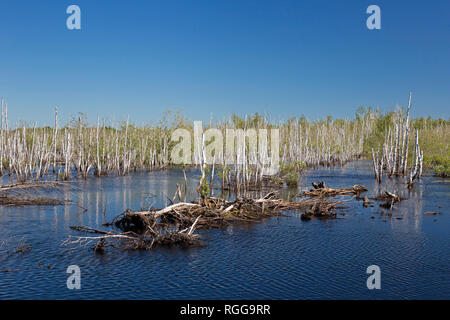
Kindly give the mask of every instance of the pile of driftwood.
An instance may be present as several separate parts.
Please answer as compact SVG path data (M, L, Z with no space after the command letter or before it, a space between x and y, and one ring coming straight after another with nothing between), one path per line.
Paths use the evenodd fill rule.
M325 198L326 197L333 197L343 195L354 195L357 200L363 200L363 207L373 206L367 196L361 196L361 193L368 191L364 186L359 185L355 185L351 188L335 189L326 187L325 183L321 180L319 183L313 182L312 183L313 188L309 191L303 192L303 195L311 197ZM404 199L397 195L388 191L384 192L375 197L370 198L371 200L382 201L380 207L392 209L394 204L404 200ZM302 216L302 218L307 219L307 216ZM323 206L323 202L318 202L318 204L322 204ZM312 210L307 210L306 214Z
M166 245L177 245L181 247L186 247L194 245L202 245L199 234L194 234L196 223L194 222L190 227L183 230L176 230L172 228L154 225L152 226L148 225L145 229L138 232L131 231L121 232L112 232L81 226L72 226L71 229L89 234L94 234L91 236L70 236L67 240L63 242L63 245L78 245L82 247L88 245L94 244L94 251L102 253L106 247L112 247L132 250L141 249L150 249L157 246Z
M327 198L343 195L356 195L356 197L359 197L361 193L368 191L366 188L360 185L355 185L351 188L338 189L326 187L324 181L320 181L318 182L312 182L313 188L308 191L304 191L302 195L317 199L316 203L301 216L301 220L310 220L313 216L317 217L321 217L321 213L325 212L329 212L335 205L329 208L328 206L333 204L337 202L323 201Z
M128 231L141 232L149 226L153 227L157 223L163 226L176 224L181 228L185 228L192 225L195 221L197 228L223 227L234 221L247 222L257 221L271 216L282 215L281 211L301 209L321 208L321 210L315 209L318 216L333 216L333 207L342 202L338 201L331 201L324 199L306 199L296 202L287 201L278 197L275 193L272 192L259 199L241 198L231 201L213 197L202 199L198 202L186 203L187 202L177 203L160 210L155 211L127 212L114 219L113 224L118 228L124 231Z
M302 192L304 195L312 197L332 197L340 195L359 195L360 193L368 191L366 188L360 185L355 185L351 188L338 189L328 188L326 187L324 182L322 181L317 183L313 182L312 184L314 188L309 191Z
M183 247L202 244L200 236L194 232L198 229L221 228L233 222L254 222L269 217L282 215L281 211L303 209L307 217L315 216L321 218L332 218L336 216L334 209L342 201L332 201L322 198L309 198L294 203L280 198L272 192L259 199L243 198L238 198L232 201L212 197L201 199L197 202L180 202L159 210L153 210L134 212L127 210L104 226L114 225L120 232L112 232L77 226L71 229L83 232L97 234L88 236L72 236L65 241L65 245L94 245L94 250L102 252L105 247L118 247L130 249L150 249L156 246L165 245L178 245Z

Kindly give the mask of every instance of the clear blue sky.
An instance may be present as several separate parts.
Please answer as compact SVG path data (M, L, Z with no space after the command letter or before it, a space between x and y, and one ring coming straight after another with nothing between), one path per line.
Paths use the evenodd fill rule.
M0 5L0 96L6 96L10 120L36 121L40 124L52 124L54 107L59 105L61 117L66 120L78 112L86 112L92 122L99 115L118 120L127 117L138 122L159 119L165 109L179 109L192 120L209 120L211 112L217 118L236 113L267 112L273 118L286 118L302 114L314 120L330 114L334 117L352 117L359 105L378 107L385 110L407 102L409 90L414 92L413 116L449 117L450 103L450 1L401 1L357 0L333 1L313 0L277 1L213 0L157 1L51 0L39 1L1 0ZM66 27L66 7L71 4L79 5L82 12L82 30L69 31ZM367 30L365 10L371 3L381 6L381 30Z

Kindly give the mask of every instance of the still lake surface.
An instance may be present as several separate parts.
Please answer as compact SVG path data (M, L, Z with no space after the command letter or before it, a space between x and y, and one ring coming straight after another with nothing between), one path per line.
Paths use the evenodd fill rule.
M342 197L347 208L338 219L301 221L299 213L288 212L288 217L274 217L259 223L239 225L234 224L223 230L199 231L207 246L184 249L176 248L159 248L149 251L125 251L107 248L105 254L95 254L90 247L80 248L66 247L61 244L70 235L82 235L69 228L72 224L104 229L103 225L128 208L135 210L148 206L163 207L175 192L177 183L183 182L183 173L175 170L144 173L133 173L126 177L106 176L99 179L94 177L75 183L76 189L59 193L58 197L73 200L89 210L85 211L74 205L47 207L0 207L0 241L5 240L11 248L22 240L32 246L26 253L0 254L0 269L25 269L51 265L45 268L0 273L0 299L450 299L450 213L449 209L450 180L424 176L410 193L403 184L387 179L380 188L376 185L369 161L354 161L341 168L310 170L302 177L301 189L309 188L311 181L324 180L330 187L350 187L355 184L362 184L370 190L366 195L373 196L384 190L395 192L408 199L394 206L392 217L380 214L387 211L375 203L374 207L362 208L362 202L348 197ZM78 265L81 270L81 290L68 290L66 284L68 276L66 270L69 265ZM366 268L371 265L378 265L381 270L381 290L368 290ZM194 189L198 180L198 173L192 170L188 176L189 186ZM428 211L436 211L437 215L423 215Z

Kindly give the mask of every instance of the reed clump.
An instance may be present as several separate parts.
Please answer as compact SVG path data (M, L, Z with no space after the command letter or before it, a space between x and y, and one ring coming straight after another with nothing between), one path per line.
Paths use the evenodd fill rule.
M284 180L288 187L292 188L296 188L297 187L303 171L306 167L305 163L298 161L297 161L285 164L281 167L280 174L282 180Z
M427 163L429 163L432 167L434 171L434 175L438 177L446 178L450 177L450 154L445 157L436 155L435 155L427 159Z

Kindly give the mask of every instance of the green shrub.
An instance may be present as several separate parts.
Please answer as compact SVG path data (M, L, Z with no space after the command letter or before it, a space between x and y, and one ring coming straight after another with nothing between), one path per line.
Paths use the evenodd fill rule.
M301 174L300 174L303 169L306 168L306 164L302 162L296 161L298 162L293 162L282 164L280 171L281 176L282 178L286 183L288 187L297 187L298 185L298 181L300 180Z
M289 187L293 188L298 186L298 182L300 178L300 174L296 172L294 173L290 173L285 176L285 181L288 186Z
M434 170L436 176L445 177L449 177L450 175L450 158L447 154L446 156L439 155L433 154L435 155L424 155L424 165L430 167Z
M202 198L204 199L208 197L210 193L210 190L209 185L206 178L207 177L203 178L200 184L199 192L201 197Z
M450 177L450 167L447 162L446 164L439 165L435 167L434 172L435 170L435 175L441 177Z

